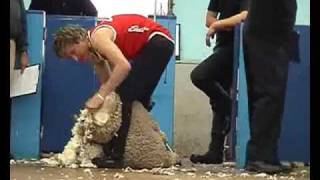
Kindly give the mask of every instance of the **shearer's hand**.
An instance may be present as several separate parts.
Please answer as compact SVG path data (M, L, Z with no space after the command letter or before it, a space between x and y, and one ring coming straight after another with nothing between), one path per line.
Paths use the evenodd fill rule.
M85 104L86 108L87 108L92 111L94 111L101 107L104 101L104 98L98 93L95 94L95 95L88 100Z

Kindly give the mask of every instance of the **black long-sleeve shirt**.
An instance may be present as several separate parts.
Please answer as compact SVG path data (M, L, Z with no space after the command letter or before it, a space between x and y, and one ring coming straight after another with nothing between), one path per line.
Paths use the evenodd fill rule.
M247 0L210 0L207 10L219 13L219 20L228 18L248 9L248 5L249 1ZM234 36L234 32L233 30L231 31L220 31L216 33L216 45L233 43Z
M27 47L27 35L26 16L25 7L23 1L24 0L10 0L10 39L14 39L16 43L17 51L21 52L26 51Z
M97 11L95 7L90 0L32 0L30 5L29 10L42 10L46 12L46 14L53 15L68 15L89 16L97 16Z
M262 1L252 0L249 9L247 20L247 28L248 32L267 39L282 39L291 32L295 24L297 8L297 4L296 0L266 0Z

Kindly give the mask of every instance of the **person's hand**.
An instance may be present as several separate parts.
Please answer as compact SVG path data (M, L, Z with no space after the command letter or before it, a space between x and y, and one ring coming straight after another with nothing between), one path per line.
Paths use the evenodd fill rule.
M21 73L22 75L25 69L29 64L29 60L28 57L27 52L22 52L20 62Z
M206 34L206 44L209 48L211 45L211 41L210 43L211 38L213 38L216 32L216 30L214 24L214 22L209 28Z
M87 108L91 111L94 111L100 108L102 105L104 101L104 99L100 94L96 93L95 95L88 100L85 104L86 108Z

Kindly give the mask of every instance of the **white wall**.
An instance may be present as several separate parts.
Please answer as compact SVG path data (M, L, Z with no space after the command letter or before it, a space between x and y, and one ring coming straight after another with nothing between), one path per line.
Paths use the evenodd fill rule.
M92 0L98 10L98 15L104 16L108 16L114 13L132 12L144 14L153 14L154 10L155 0L135 0L137 1L131 0ZM298 8L296 24L301 25L310 25L310 0L297 0ZM197 14L201 13L204 9L197 9L199 3L204 5L199 6L205 9L209 1L208 0L202 1L204 0L198 1L188 0L188 4L186 0L179 0L174 0L176 4L175 7L176 11L185 9L185 7L189 6L193 7L193 11L188 11L189 16L193 16L193 14ZM157 13L160 13L160 4L162 3L163 12L167 12L168 0L157 0ZM26 9L30 6L31 0L24 0L25 5ZM196 21L204 21L201 14L201 18Z
M154 14L155 10L155 5L157 9L156 13L160 15L165 15L168 10L168 0L136 0L138 1L130 0L91 0L96 7L98 12L98 16L101 17L110 17L111 15L118 14L131 13L140 14L146 16L151 15L149 14Z
M146 16L152 14L154 14L155 8L155 1L156 3L157 11L156 11L158 15L164 15L167 13L168 9L168 0L135 0L137 1L131 0L91 0L91 1L95 6L98 12L98 16L101 17L109 17L114 14L128 13L132 13L139 14ZM25 5L26 9L28 9L31 2L31 0L24 0Z
M24 4L26 9L28 9L31 2L31 0L24 0Z
M298 6L297 14L296 19L296 24L299 25L310 25L310 0L297 0Z

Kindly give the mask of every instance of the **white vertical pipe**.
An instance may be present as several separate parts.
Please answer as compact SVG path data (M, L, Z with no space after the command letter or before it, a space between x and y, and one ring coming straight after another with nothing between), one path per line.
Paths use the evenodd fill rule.
M156 17L157 13L156 10L157 12L157 0L155 0L154 9L154 21L156 21Z

